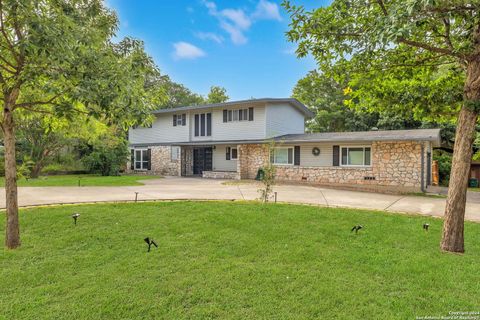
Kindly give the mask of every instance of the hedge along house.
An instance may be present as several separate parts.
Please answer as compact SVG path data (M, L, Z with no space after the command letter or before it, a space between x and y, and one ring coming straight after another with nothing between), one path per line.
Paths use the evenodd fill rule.
M268 98L158 110L153 113L157 117L150 128L132 128L129 132L131 159L128 167L131 172L177 176L200 176L206 178L237 179L254 179L259 169L270 161L276 166L276 178L280 181L306 182L327 185L355 187L370 189L392 189L403 192L424 190L431 182L432 149L440 144L440 129L430 129L329 133L305 133L305 121L312 117L313 113L296 99L272 99Z

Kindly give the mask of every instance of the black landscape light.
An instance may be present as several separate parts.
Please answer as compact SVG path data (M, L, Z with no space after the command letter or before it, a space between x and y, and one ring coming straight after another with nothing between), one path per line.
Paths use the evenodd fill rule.
M139 192L135 192L135 202L137 202Z
M351 230L351 232L355 231L356 235L357 234L359 230L363 228L363 226L361 225L358 225L354 226Z
M78 187L81 187L81 177L78 177Z
M148 245L148 251L146 252L150 252L151 246L152 244L156 247L158 248L158 246L153 239L151 239L148 237L147 236L144 240Z
M423 225L423 229L426 231L428 231L429 227L429 224L428 223L424 223Z
M74 221L75 226L77 223L77 218L81 215L78 213L74 213L73 215L72 213L72 217Z
M274 202L277 203L277 192L274 192Z

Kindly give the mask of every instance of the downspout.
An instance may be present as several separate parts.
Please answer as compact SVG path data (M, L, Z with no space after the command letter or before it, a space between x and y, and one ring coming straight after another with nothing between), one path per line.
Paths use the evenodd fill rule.
M423 142L421 145L421 192L425 192L425 184L424 180L425 174L425 156L424 152L425 147Z

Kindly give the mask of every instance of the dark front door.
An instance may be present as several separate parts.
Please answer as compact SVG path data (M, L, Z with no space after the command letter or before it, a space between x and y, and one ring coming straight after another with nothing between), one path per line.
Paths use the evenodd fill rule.
M213 151L211 147L202 147L200 148L194 148L193 151L193 174L200 175L204 171L211 171L212 169L212 157Z

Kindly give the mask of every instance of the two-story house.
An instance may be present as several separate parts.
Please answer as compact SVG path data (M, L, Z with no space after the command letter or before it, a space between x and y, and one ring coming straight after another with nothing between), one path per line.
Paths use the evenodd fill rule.
M296 99L275 99L265 98L214 104L164 109L153 112L156 118L151 127L132 128L129 132L129 140L131 148L131 160L128 166L129 171L176 176L201 176L207 178L240 179L252 179L256 177L259 169L269 162L275 164L277 180L308 182L330 185L359 185L373 187L393 187L401 191L420 190L430 183L431 177L432 148L440 143L440 131L435 129L328 133L305 133L305 122L313 116L312 112Z

